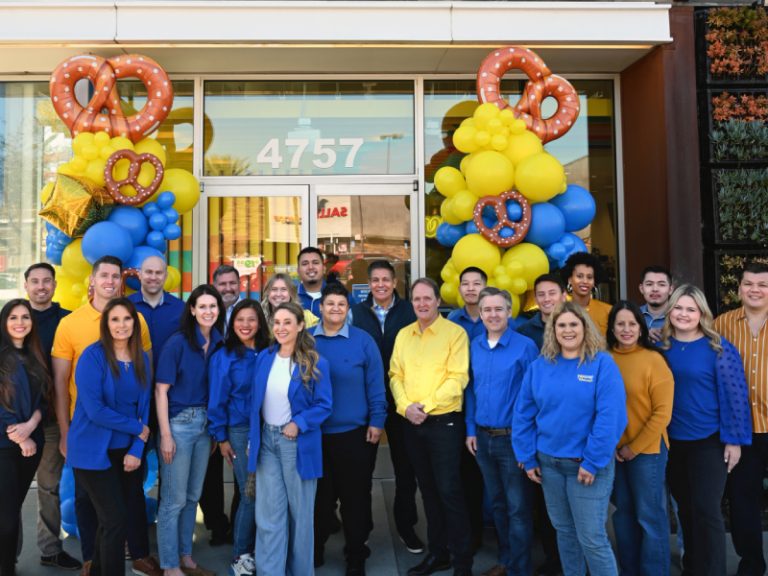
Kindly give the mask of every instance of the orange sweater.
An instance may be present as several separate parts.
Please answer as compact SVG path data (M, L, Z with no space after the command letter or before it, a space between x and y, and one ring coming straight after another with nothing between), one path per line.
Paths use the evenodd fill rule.
M611 304L592 298L586 308L585 308L593 322L598 329L601 335L605 338L608 326L608 319L612 306Z
M627 399L627 409L628 425L619 442L619 446L627 445L636 454L659 454L661 438L669 446L666 428L671 419L674 391L674 383L673 376L663 357L660 353L640 347L635 347L627 351L614 349L611 353L620 370L624 381Z

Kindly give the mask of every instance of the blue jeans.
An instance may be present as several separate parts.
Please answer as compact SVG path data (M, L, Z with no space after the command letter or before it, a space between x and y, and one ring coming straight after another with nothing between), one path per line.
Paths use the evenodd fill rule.
M297 440L288 440L281 433L281 427L263 424L256 476L256 556L257 573L266 576L310 576L314 574L314 504L317 480L302 480L297 471Z
M492 436L482 430L477 431L477 462L481 470L486 494L491 503L494 520L498 536L498 551L499 563L506 567L508 576L528 576L531 572L532 522L532 484L524 471L519 469L516 460L509 435Z
M176 445L176 451L171 464L166 464L160 456L161 492L158 513L157 539L161 567L165 569L178 567L180 556L191 556L197 506L202 489L210 453L211 440L207 432L207 410L202 407L192 407L184 410L170 420L171 432Z
M233 471L239 488L240 500L234 520L234 535L233 556L236 558L243 554L254 552L256 531L255 518L255 500L246 496L246 491L248 479L248 460L246 453L248 444L249 426L244 426L228 428L228 436L230 444L236 455L233 464Z
M669 574L670 566L669 526L665 480L667 457L667 448L662 440L660 454L639 454L629 462L617 462L616 467L613 499L616 509L613 518L620 570L623 576L665 576Z
M591 576L617 576L617 564L606 531L607 512L614 479L614 459L603 469L598 470L592 485L586 486L576 481L580 463L571 459L555 458L539 452L538 459L541 468L543 489L548 513L556 531L564 576L585 576L587 565Z

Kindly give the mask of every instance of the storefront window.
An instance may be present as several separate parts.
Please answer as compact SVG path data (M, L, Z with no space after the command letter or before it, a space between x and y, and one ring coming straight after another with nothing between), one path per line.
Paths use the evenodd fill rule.
M564 136L547 144L544 148L559 160L565 168L568 183L580 185L591 192L597 204L597 213L592 223L578 233L592 252L600 257L606 273L606 281L600 285L600 299L615 302L618 296L618 235L616 205L615 140L615 122L612 80L571 80L581 98L581 111L578 119L571 130ZM426 264L427 275L441 283L440 271L450 255L451 249L441 246L430 232L435 226L443 198L435 189L433 183L434 174L440 167L448 165L458 168L463 154L453 147L451 141L452 134L464 118L471 116L477 104L474 80L439 80L425 82L425 170L426 188L425 213L427 217ZM508 101L515 102L524 88L524 80L507 80L502 82L502 91ZM543 117L549 117L554 111L557 103L546 99L543 104Z
M414 153L414 86L412 81L388 81L359 80L355 81L210 81L205 83L205 113L212 123L204 129L211 144L205 155L205 175L210 176L380 174L411 174L415 172Z

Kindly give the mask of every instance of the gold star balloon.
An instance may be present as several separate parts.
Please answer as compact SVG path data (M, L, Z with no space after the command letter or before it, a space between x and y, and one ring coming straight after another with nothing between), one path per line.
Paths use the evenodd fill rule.
M39 213L41 217L66 234L73 238L82 236L91 225L107 218L115 202L105 189L84 178L80 178L59 174L54 184L52 192Z

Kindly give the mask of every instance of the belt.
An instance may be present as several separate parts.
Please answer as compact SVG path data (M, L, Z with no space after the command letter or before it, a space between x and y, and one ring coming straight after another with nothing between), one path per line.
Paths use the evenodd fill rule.
M478 425L478 429L492 437L503 436L507 436L511 434L511 428L495 428L479 426Z

